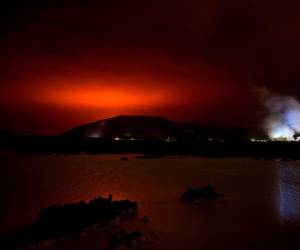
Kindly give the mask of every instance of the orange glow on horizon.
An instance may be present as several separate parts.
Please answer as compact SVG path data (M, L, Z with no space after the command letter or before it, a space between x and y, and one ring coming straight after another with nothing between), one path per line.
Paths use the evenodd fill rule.
M114 110L116 112L123 112L127 113L134 110L147 110L170 106L176 106L183 105L187 103L191 104L193 101L207 102L209 97L209 90L202 87L202 91L194 90L190 88L188 92L179 82L184 83L182 80L171 78L156 78L136 76L129 77L111 76L105 76L99 78L89 79L85 78L77 79L53 79L44 83L43 88L35 89L32 98L34 102L39 104L54 105L66 108L79 109L101 109L106 112ZM198 92L202 98L196 98Z
M41 108L46 117L45 120L55 117L61 123L62 130L70 127L76 124L82 124L86 122L107 118L123 114L126 115L159 115L171 119L180 119L189 120L193 119L190 111L197 110L197 114L205 115L210 106L215 104L219 99L218 92L215 91L215 85L216 81L206 78L200 80L183 77L176 75L169 76L157 74L149 74L141 75L137 73L135 74L121 75L119 74L87 75L57 76L46 77L43 79L37 79L37 84L25 89L19 89L19 103L21 102L31 106L33 110ZM26 92L31 95L21 95Z
M94 108L106 108L108 109L125 108L143 107L147 108L163 104L167 99L167 93L161 92L157 92L149 90L140 90L132 88L126 88L108 87L104 88L98 87L81 87L83 88L69 89L61 89L58 91L50 90L43 94L43 100L47 102L59 105L71 107Z

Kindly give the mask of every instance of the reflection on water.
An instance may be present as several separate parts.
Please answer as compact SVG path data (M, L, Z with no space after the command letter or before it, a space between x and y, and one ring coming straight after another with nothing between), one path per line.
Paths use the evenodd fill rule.
M295 222L300 220L300 168L296 164L292 162L288 163L283 163L281 162L278 167L277 172L277 180L278 210L280 218L284 222Z
M0 234L15 230L33 221L36 217L40 208L55 204L60 204L92 199L100 195L105 196L113 194L114 199L127 199L139 201L139 215L150 217L150 223L142 226L157 231L160 239L159 243L152 247L156 250L180 250L184 249L195 250L201 249L218 250L230 249L234 250L289 249L299 249L300 223L300 162L282 162L278 163L274 161L259 161L248 158L212 158L188 157L184 159L171 158L157 159L137 159L133 156L128 156L129 161L120 161L121 155L83 155L61 156L22 156L0 153L0 194L2 202L0 208ZM200 187L209 183L213 185L217 191L227 195L226 200L210 204L180 204L179 197L187 187ZM53 248L57 250L64 249L80 250L85 249L93 250L100 249L97 234L94 239L89 236L71 244L69 248ZM136 225L128 225L135 229ZM138 226L142 225L137 221Z

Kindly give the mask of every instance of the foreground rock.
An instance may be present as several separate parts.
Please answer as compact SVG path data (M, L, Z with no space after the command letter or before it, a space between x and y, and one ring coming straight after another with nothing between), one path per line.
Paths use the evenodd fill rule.
M208 185L201 188L197 188L193 189L194 188L188 188L183 194L180 199L181 202L190 202L207 201L211 200L225 197L225 195L224 194L216 193L212 186L210 185Z
M8 245L8 248L12 249L40 243L41 242L53 239L59 239L71 235L80 235L86 228L94 226L100 223L111 223L111 221L119 221L136 217L138 205L134 202L128 200L116 201L112 201L111 195L108 199L100 197L90 201L89 204L83 201L76 203L61 205L54 205L40 211L38 218L34 223L28 226L14 238L11 241Z

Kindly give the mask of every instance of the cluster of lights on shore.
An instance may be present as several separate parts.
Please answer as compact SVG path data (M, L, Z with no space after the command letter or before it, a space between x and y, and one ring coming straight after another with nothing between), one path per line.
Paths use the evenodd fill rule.
M116 137L115 136L114 141L142 141L145 139L132 138L134 137L127 139L129 138L124 138ZM174 138L168 137L163 141L170 142L175 142L178 141Z

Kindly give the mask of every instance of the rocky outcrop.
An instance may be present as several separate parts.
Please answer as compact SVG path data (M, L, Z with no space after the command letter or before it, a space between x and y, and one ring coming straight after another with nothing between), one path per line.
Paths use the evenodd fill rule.
M224 196L226 195L215 192L215 191L211 185L208 185L201 188L189 188L184 192L180 198L180 201L183 202L191 202L204 201L202 200L207 201L211 200L226 197Z
M98 223L111 223L111 221L120 221L131 218L135 218L137 214L137 210L138 206L136 202L128 201L130 200L113 201L111 196L108 198L104 198L100 197L90 201L89 204L83 201L76 203L61 205L54 205L41 210L37 219L32 224L28 226L12 239L9 248L13 249L19 247L27 246L52 239L59 239L69 235L80 235L86 228L94 226Z

